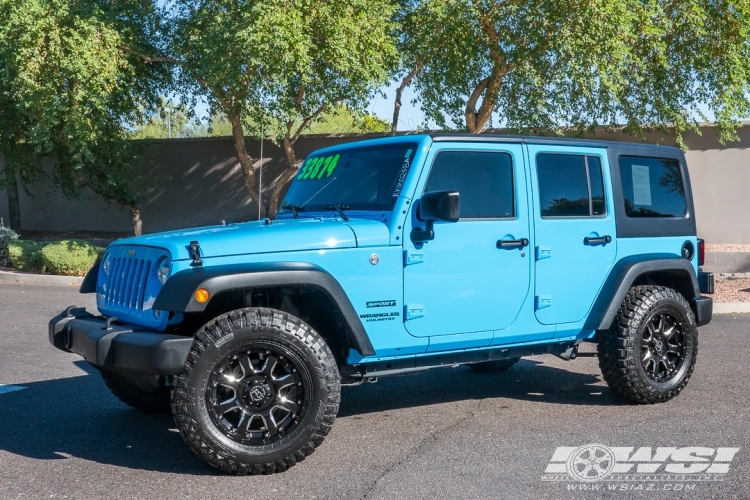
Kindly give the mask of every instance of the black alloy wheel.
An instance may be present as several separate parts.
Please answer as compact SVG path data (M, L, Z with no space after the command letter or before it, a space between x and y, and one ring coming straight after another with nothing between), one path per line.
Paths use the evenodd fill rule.
M289 355L285 356L277 346L256 344L250 349L243 349L226 357L218 363L209 377L206 401L212 421L226 436L239 443L253 445L269 444L277 441L286 433L291 432L304 416L307 409L306 393L304 379L309 379L309 373L303 378L299 368L305 369L303 364L294 362Z
M685 360L686 337L682 330L678 319L668 313L654 314L646 323L641 339L641 364L647 376L653 381L659 383L664 383L674 378L679 372Z
M598 356L603 378L614 392L631 401L639 403L655 403L667 401L679 394L686 386L693 372L698 352L698 331L694 314L685 298L674 289L652 285L641 285L630 288L616 316L608 330L598 332Z
M313 453L329 433L338 412L340 397L340 376L335 359L324 339L305 322L287 313L267 308L244 308L221 315L209 322L196 333L192 348L182 372L174 378L172 393L172 411L181 436L196 455L211 466L232 474L270 474L287 470Z

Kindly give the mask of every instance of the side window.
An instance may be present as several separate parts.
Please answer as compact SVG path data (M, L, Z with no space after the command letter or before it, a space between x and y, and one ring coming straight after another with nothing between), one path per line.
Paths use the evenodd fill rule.
M540 213L542 217L599 217L606 214L606 208L601 160L596 156L545 153L537 155L536 159L539 184Z
M656 217L685 217L687 210L683 178L679 162L674 159L620 156L619 161L626 216L633 218Z
M448 151L438 153L433 163L424 191L458 191L460 196L460 218L465 219L490 218L510 218L515 217L514 185L512 160L510 154L495 152Z

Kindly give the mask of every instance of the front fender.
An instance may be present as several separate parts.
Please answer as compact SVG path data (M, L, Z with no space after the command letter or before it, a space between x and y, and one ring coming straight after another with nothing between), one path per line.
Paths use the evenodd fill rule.
M156 298L153 307L158 310L176 312L200 312L205 310L207 303L200 303L194 298L195 291L200 288L208 290L211 296L224 292L256 288L284 286L311 286L325 293L336 304L347 323L351 340L355 348L364 356L374 355L375 351L357 314L343 289L336 279L321 267L307 263L281 262L279 263L260 263L234 264L186 269L170 277Z

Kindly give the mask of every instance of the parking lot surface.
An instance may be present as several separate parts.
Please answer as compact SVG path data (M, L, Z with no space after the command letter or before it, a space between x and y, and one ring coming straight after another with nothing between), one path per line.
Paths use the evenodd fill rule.
M283 474L257 477L232 477L211 469L194 456L182 442L170 415L149 415L130 409L109 393L97 371L74 355L55 350L47 341L47 321L69 305L93 307L93 295L78 295L76 286L0 283L0 498L420 498L750 498L750 436L747 429L750 412L750 315L720 315L700 331L698 362L693 377L683 393L668 403L643 406L623 402L603 384L596 357L582 357L569 363L548 355L524 359L504 374L482 374L465 367L439 369L406 377L385 378L374 384L343 388L340 414L328 438L312 456ZM573 448L595 442L609 448L686 448L740 448L727 463L729 471L706 480L695 474L688 480L661 477L592 481L551 480L546 471L558 447ZM715 463L700 449L686 465Z

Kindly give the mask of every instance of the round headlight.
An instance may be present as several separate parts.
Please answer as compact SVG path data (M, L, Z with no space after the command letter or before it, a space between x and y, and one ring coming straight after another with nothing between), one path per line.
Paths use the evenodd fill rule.
M167 281L171 271L171 267L168 259L163 259L158 265L157 271L159 280L163 286Z
M105 257L102 263L102 269L106 275L107 273L108 275L110 268L110 254L108 253Z

